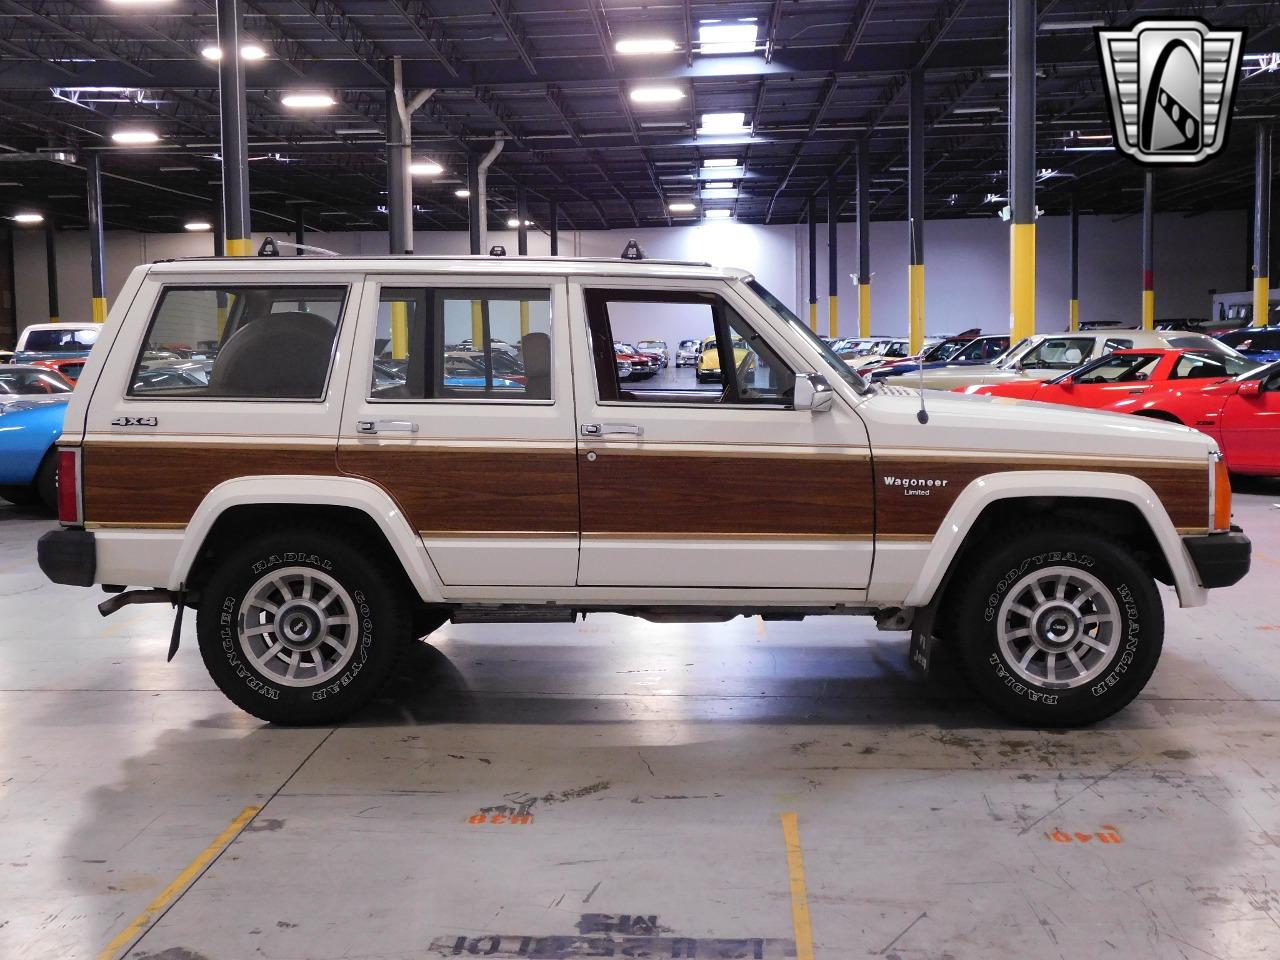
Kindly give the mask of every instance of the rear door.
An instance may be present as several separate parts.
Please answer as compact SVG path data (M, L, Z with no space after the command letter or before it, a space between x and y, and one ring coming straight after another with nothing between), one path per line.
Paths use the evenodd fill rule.
M340 432L338 461L343 472L372 480L389 491L421 538L444 585L457 586L561 586L574 584L578 546L578 506L572 386L564 279L521 276L385 275L369 277L362 306L362 332L355 345Z

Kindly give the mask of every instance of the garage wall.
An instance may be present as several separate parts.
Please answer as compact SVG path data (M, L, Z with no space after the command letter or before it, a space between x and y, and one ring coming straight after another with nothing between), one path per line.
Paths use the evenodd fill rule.
M650 257L699 260L749 269L783 300L807 318L807 233L804 226L762 226L708 221L691 227L579 232L562 229L560 247L563 255L617 256L630 236L639 240ZM974 325L998 331L1008 326L1008 226L996 217L938 221L926 223L926 325L931 332L957 331ZM1242 290L1248 262L1246 213L1234 211L1187 218L1177 213L1156 216L1157 317L1207 316L1210 289ZM1081 314L1084 319L1138 320L1140 305L1140 218L1081 217ZM899 334L906 332L907 224L879 221L872 226L873 326L876 333ZM211 234L141 234L111 230L107 235L107 286L113 300L133 266L160 258L208 255L213 247ZM1046 331L1065 328L1068 298L1066 217L1047 217L1039 220L1037 327ZM14 262L19 327L47 320L43 234L37 230L15 230ZM90 319L87 234L76 230L59 236L61 316L70 322ZM856 332L856 292L848 274L856 267L855 224L844 223L837 232L842 264L839 279L840 332ZM385 232L308 234L308 241L348 254L385 254ZM426 254L465 254L469 240L464 232L417 234L416 251ZM819 229L818 297L820 331L827 332L826 230ZM489 238L514 254L517 240L513 231L494 231ZM530 253L547 254L548 238L539 231L530 231Z

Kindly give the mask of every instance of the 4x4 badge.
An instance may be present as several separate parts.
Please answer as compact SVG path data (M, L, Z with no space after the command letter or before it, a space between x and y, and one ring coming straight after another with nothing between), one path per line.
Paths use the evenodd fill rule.
M144 417L136 417L123 416L114 418L111 422L111 426L122 427L154 427L158 425L158 418L154 416Z
M1127 30L1097 30L1098 48L1109 97L1114 141L1118 149L1142 163L1155 165L1194 164L1207 159L1224 148L1244 41L1244 30L1213 30L1205 22L1194 19L1146 19Z

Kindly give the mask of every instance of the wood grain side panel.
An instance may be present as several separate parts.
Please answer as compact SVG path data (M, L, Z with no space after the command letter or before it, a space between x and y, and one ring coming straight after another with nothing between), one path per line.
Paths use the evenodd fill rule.
M870 462L861 458L809 458L800 453L793 457L638 455L616 450L598 450L596 461L579 456L583 534L627 534L666 535L674 538L739 535L808 535L816 537L871 537L873 522Z
M562 532L576 535L578 528L578 490L574 450L525 452L515 448L493 449L452 449L399 446L358 448L343 446L338 457L343 472L365 478L385 488L402 507L414 528L428 534L470 531L493 532Z
M991 473L1032 470L1060 470L1116 473L1131 475L1148 483L1163 503L1176 528L1203 528L1206 524L1208 505L1207 467L1137 466L1131 463L1072 461L972 459L913 459L893 457L875 459L875 493L879 535L889 537L933 537L954 501L973 480ZM912 478L947 482L945 486L905 487L886 483L886 478Z
M207 493L225 480L251 475L336 475L336 445L319 446L271 445L216 445L181 443L90 442L84 445L82 465L85 521L89 523L186 525Z

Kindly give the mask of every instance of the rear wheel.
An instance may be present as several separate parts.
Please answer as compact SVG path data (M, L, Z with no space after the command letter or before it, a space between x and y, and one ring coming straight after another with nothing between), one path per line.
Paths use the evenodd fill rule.
M968 675L983 698L995 709L1016 720L1041 726L1082 726L1112 715L1133 700L1149 680L1161 653L1164 612L1153 579L1127 550L1099 533L1046 526L1016 532L991 554L973 564L971 574L956 586L952 631Z
M413 634L406 602L396 591L397 577L371 558L358 539L300 530L268 534L230 554L217 567L203 589L197 620L198 641L204 662L218 687L238 706L260 719L285 724L329 723L344 719L367 702L388 678Z

